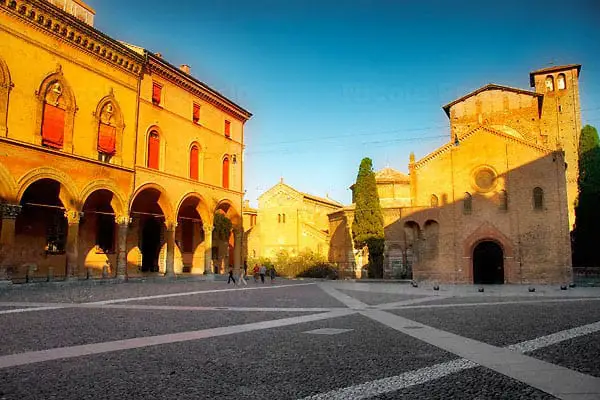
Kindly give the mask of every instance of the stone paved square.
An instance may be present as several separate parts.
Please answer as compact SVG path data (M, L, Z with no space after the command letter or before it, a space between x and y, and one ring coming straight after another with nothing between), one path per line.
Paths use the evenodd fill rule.
M52 285L15 286L0 292L0 321L3 339L0 343L0 399L314 399L600 399L600 372L597 361L600 355L600 289L574 288L564 292L543 286L537 296L527 296L527 287L507 286L479 294L472 286L449 286L436 293L429 287L413 288L407 284L280 280L275 284L254 284L239 288L221 281L211 282L177 280L88 286L84 283Z

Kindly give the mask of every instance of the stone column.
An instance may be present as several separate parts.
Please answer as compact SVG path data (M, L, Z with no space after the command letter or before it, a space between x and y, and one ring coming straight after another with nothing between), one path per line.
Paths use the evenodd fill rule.
M236 228L233 230L234 238L234 274L236 277L239 276L242 262L242 236L243 232L241 228Z
M64 212L68 222L67 240L66 243L66 259L67 267L66 280L76 280L78 276L78 259L79 233L80 221L84 213L73 210Z
M0 283L5 281L10 282L7 273L7 267L14 263L14 253L15 231L15 227L16 219L20 212L22 207L20 205L6 204L0 204L0 215L2 219L2 228L0 234Z
M212 243L213 225L203 225L204 235L204 245L205 249L204 256L204 271L205 275L212 275L214 271L213 272L212 259Z
M175 236L177 224L176 222L167 222L166 239L167 247L165 271L165 276L173 278L175 277L174 266L175 244Z
M118 217L116 221L118 225L117 260L117 267L116 276L117 280L126 281L128 277L127 270L127 237L130 218L126 216Z

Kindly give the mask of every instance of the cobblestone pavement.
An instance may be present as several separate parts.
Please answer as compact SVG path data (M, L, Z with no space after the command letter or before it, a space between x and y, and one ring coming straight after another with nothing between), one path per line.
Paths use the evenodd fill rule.
M600 289L540 287L532 294L526 286L490 286L481 294L472 286L442 286L441 291L395 283L330 282L277 280L274 284L256 284L250 280L248 286L236 287L221 281L156 281L103 285L69 284L46 286L16 286L0 291L0 399L329 399L600 399Z

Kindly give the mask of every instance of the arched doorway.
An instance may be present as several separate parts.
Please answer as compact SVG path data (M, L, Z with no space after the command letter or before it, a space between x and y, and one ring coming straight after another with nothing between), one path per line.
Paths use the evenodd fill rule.
M493 241L483 241L476 245L473 251L473 280L474 284L504 284L504 256L503 251L500 245Z
M162 245L161 236L162 225L157 218L146 218L143 224L141 243L142 263L142 272L158 272L159 268L158 263L159 253Z

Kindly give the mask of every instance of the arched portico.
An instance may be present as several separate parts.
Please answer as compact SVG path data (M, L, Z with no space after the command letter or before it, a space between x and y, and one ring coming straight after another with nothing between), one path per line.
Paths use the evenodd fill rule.
M216 204L214 214L221 214L231 221L232 228L228 238L221 238L213 237L214 243L212 248L217 250L217 254L211 254L211 258L216 259L218 265L215 267L220 273L224 273L228 267L233 267L236 272L242 267L242 250L243 232L241 215L229 199L223 199Z
M195 192L184 195L177 207L176 251L175 269L183 272L200 273L210 273L210 265L211 257L209 251L212 246L212 219L210 216L209 207L203 196ZM209 235L210 240L206 240Z
M168 275L174 275L174 255L176 223L174 219L170 200L165 189L156 184L146 184L139 187L133 195L130 207L131 221L131 231L132 237L129 242L127 259L128 266L134 267L132 273L141 272L145 273L163 271Z

